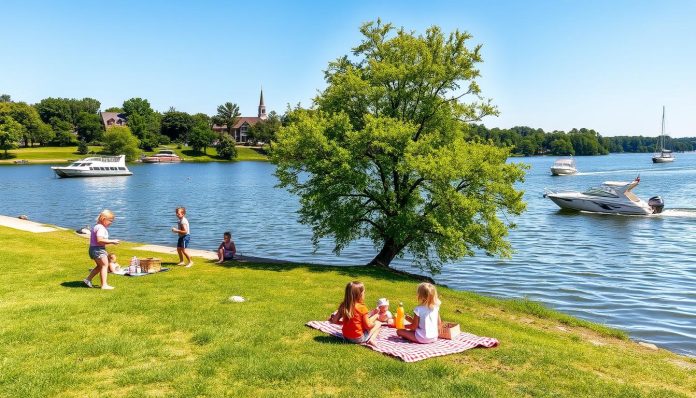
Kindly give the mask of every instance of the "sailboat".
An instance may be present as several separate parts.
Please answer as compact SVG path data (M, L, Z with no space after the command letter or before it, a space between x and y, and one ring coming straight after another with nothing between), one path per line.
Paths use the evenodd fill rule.
M652 161L654 163L665 163L674 162L675 158L672 153L672 151L665 148L665 107L663 106L662 122L662 126L660 139L658 142L661 149L657 152L653 154Z

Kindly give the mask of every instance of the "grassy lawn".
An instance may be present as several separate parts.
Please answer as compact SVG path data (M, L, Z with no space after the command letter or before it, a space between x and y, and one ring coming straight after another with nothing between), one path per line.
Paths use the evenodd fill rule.
M0 164L8 164L14 163L15 160L27 160L32 163L60 163L85 157L87 155L81 155L77 153L77 146L70 147L40 147L20 148L7 151L11 159L0 159ZM101 148L92 146L93 147L89 147L91 151L98 152ZM4 150L0 154L4 155Z
M8 151L9 159L4 159L0 158L0 164L12 164L17 160L26 160L32 163L62 163L93 155L81 155L77 153L77 146L73 147L37 147L13 149ZM218 158L215 148L208 148L205 154L196 153L189 147L184 147L178 150L175 145L167 145L166 148L173 150L186 161L205 162L220 162L225 160ZM237 149L238 154L237 161L267 161L268 157L257 149L244 146L238 146ZM91 153L99 153L102 147L94 146L89 146ZM149 155L158 152L154 151L152 152L144 152L143 154ZM4 151L0 151L0 156L4 155Z
M194 152L190 147L186 146L179 149L174 145L166 145L165 147L174 151L186 161L203 162L216 162L227 161L217 157L217 150L213 147L207 148L205 154ZM238 155L236 160L241 161L267 161L268 157L257 149L245 146L238 146L236 147ZM158 151L148 152L145 154L153 154Z
M500 339L498 348L477 349L409 364L355 345L345 344L303 325L308 320L325 319L340 301L344 284L355 279L365 282L368 304L385 295L394 303L403 300L408 310L414 307L416 280L367 267L342 268L299 265L239 264L217 266L200 258L191 269L171 266L178 258L158 255L173 268L168 272L140 278L109 276L114 292L83 288L81 281L90 265L86 240L67 230L37 235L0 226L0 397L78 397L89 396L128 397L173 396L190 397L265 396L290 397L322 396L373 397L431 396L436 397L693 397L696 393L696 361L663 350L652 351L626 339L622 333L559 314L527 301L504 301L440 287L443 319L459 322L465 331ZM144 256L148 253L132 251L133 244L125 243L112 249L124 265L132 255ZM230 303L227 297L240 294L249 300L244 303Z

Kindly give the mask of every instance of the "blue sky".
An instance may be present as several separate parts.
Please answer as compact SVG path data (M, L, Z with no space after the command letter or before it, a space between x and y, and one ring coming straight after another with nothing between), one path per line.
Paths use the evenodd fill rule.
M548 131L587 127L606 135L659 135L662 104L667 108L667 133L673 136L696 136L696 30L694 1L432 1L270 2L195 1L70 1L52 2L1 0L0 11L0 93L10 94L14 100L34 103L46 97L92 97L100 100L104 109L136 96L148 99L156 110L165 111L171 106L186 112L214 114L216 106L228 100L239 104L243 115L255 115L261 85L268 110L284 111L287 103L308 106L318 90L324 88L323 71L329 61L348 53L360 41L359 24L378 18L420 33L433 24L448 32L458 28L474 35L471 44L483 44L480 84L485 97L492 98L502 114L482 121L489 127L532 126Z

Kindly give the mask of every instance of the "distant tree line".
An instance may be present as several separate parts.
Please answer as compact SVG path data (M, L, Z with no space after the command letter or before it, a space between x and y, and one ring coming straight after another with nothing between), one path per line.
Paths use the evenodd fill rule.
M511 147L514 155L524 156L547 155L563 156L572 155L580 156L585 155L602 155L610 153L635 153L652 152L659 149L659 137L628 136L604 137L594 130L584 128L571 130L567 132L557 130L549 132L524 126L518 126L507 129L494 128L489 129L482 125L471 124L469 130L470 138L476 138L491 142L497 146ZM665 136L665 147L675 151L692 151L696 146L696 138L673 138Z
M79 153L88 153L88 145L103 145L106 153L126 153L129 159L137 157L141 150L151 151L158 146L174 142L191 146L194 152L205 153L209 147L215 146L220 157L228 159L236 157L235 141L230 134L240 115L238 106L231 102L220 105L215 115L211 116L201 113L194 114L178 111L173 107L163 113L154 110L147 99L133 98L124 101L121 107L108 107L105 112L116 112L127 120L127 125L105 129L99 114L101 103L93 98L74 99L70 98L45 98L35 104L12 101L11 96L3 93L0 97L0 146L7 158L7 150L20 146L78 146ZM259 144L269 144L282 124L283 117L271 111L266 119L255 124L248 133L250 141ZM212 128L214 124L227 126L227 134L216 133Z

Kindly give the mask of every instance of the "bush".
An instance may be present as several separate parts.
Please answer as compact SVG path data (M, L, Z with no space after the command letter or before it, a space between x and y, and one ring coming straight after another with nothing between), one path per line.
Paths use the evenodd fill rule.
M131 161L136 159L140 153L139 146L139 140L133 135L128 127L112 127L103 135L104 149L105 154L117 155L126 154L126 160Z
M82 155L85 155L89 153L89 149L87 144L84 140L80 140L78 145L77 152Z
M233 159L237 157L237 152L235 146L235 141L228 134L222 133L219 138L216 149L220 158L228 160Z

